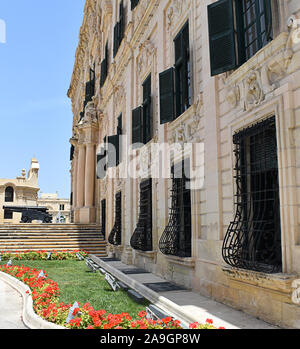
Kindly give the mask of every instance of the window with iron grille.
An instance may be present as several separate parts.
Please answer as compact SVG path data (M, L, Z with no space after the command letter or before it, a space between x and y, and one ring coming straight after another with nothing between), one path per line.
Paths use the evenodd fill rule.
M104 198L101 202L101 232L103 235L104 238L106 235L106 201Z
M143 105L133 110L132 115L132 144L140 143L143 144L147 144L153 137L153 120L152 103L151 80L151 73L145 80L143 84Z
M272 9L270 0L219 0L208 6L209 39L210 45L211 71L212 76L234 69L244 63L269 42L272 40L273 31L272 30Z
M252 270L271 273L280 272L282 264L281 247L280 208L278 176L278 166L276 132L275 117L272 117L234 135L233 139L236 162L235 168L236 190L236 209L234 221L230 223L223 244L222 252L225 262L232 266Z
M108 240L108 242L112 245L118 246L121 245L122 235L122 210L121 199L122 197L121 192L118 192L115 197L115 223L113 228L109 235Z
M174 40L175 58L175 65L163 72L159 74L160 94L160 122L161 124L169 122L177 118L191 106L191 75L190 56L189 33L189 21L183 27Z
M137 250L144 251L152 251L152 179L144 180L140 185L140 208L139 217L138 221L137 226L131 238L130 243L132 248Z
M191 198L190 183L189 179L190 175L189 164L190 164L189 159L185 159L185 160L173 166L172 167L172 186L171 207L169 215L169 221L163 233L159 242L159 247L162 253L166 255L171 255L181 257L191 257Z
M13 202L14 200L14 190L13 188L9 186L9 188L8 186L5 190L5 202Z

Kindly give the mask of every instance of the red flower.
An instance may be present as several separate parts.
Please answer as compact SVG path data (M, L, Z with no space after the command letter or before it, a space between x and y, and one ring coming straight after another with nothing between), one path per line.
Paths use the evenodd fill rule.
M81 310L79 308L75 308L73 312L73 316L74 316Z
M213 324L213 320L211 319L206 319L206 323Z
M193 322L195 323L191 323L189 326L190 329L196 329L199 325L199 323L197 322Z
M146 311L140 311L138 314L138 316L142 318L146 317L147 314Z

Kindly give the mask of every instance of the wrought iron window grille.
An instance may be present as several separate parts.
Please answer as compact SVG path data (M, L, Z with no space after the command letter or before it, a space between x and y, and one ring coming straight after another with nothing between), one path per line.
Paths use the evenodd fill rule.
M122 222L121 198L122 198L121 192L118 192L115 197L115 223L113 228L108 238L108 242L112 245L117 246L121 245L122 226L121 222Z
M137 226L131 238L130 244L133 249L143 251L152 251L153 248L152 243L152 179L144 180L140 185L140 208L139 217L138 221Z
M236 157L235 172L236 187L235 204L236 209L234 221L230 223L223 242L222 253L224 261L231 266L256 271L270 273L280 272L282 268L281 243L280 212L277 148L275 116L245 129L233 136L233 142L235 146L234 152Z
M185 171L190 167L185 164L190 160L185 160L175 165L171 168L172 176L171 205L169 216L169 221L163 233L159 242L159 247L161 252L166 255L171 255L181 257L191 257L191 196L189 179L189 175Z

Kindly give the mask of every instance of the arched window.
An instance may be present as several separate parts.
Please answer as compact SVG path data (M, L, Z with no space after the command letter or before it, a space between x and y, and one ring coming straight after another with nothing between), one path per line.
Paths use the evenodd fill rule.
M11 187L7 187L5 191L5 202L13 202L14 200L14 189Z

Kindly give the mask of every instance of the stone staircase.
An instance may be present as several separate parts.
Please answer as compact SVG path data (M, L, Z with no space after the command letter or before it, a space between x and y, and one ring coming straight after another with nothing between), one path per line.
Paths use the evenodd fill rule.
M55 250L73 250L80 249L85 250L88 254L93 254L99 257L106 257L106 242L103 236L100 232L99 226L95 225L69 224L16 224L14 225L0 225L0 251L16 251L20 252L28 250L44 250L48 251Z

